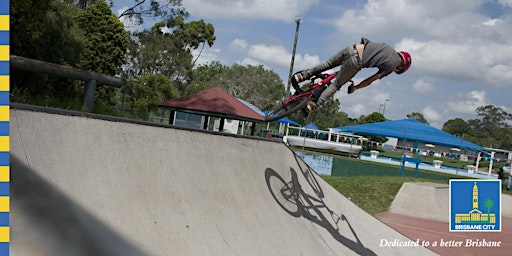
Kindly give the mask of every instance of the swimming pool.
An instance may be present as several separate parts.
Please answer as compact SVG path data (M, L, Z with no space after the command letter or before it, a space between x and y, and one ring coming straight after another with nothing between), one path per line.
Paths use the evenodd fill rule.
M469 173L467 169L463 168L459 168L446 166L441 165L438 169L433 164L427 163L420 163L418 167L419 169L451 174L458 175L468 176L469 177L483 179L497 179L497 175L490 175L482 173L477 172L473 173ZM363 152L360 156L361 161L362 160L376 162L395 165L400 166L402 165L401 159L379 156L373 157ZM406 167L415 168L417 164L409 162L406 162L405 165Z

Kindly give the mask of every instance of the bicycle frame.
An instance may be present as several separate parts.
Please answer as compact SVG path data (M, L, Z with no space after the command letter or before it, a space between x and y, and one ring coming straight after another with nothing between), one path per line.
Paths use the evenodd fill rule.
M313 75L311 79L311 84L307 90L303 92L299 93L281 101L278 105L265 116L265 121L274 121L278 119L289 115L300 109L304 109L308 103L312 100L317 100L314 98L318 98L320 93L328 86L329 86L332 80L335 79L338 74L338 72L329 73L323 74L322 73ZM321 81L315 83L317 79L321 79ZM353 84L352 80L349 81Z
M297 95L294 95L287 99L283 101L283 105L285 105L299 98L305 97L310 100L313 96L313 90L314 90L323 86L325 86L329 85L332 80L337 76L338 72L334 72L334 73L329 74L320 81L316 83L313 83L314 79L320 78L319 75L314 75L311 80L312 82L313 84L309 87L309 89Z

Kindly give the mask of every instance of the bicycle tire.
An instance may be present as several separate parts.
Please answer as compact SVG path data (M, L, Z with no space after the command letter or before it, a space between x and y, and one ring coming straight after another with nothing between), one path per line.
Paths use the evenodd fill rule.
M289 214L295 217L300 217L301 215L300 204L297 193L277 172L272 169L267 168L265 172L267 186L272 196L279 206L285 211Z
M265 121L274 121L290 115L300 109L305 107L309 101L306 97L301 97L290 103L286 104L284 104L280 103L274 110L269 112L265 117Z

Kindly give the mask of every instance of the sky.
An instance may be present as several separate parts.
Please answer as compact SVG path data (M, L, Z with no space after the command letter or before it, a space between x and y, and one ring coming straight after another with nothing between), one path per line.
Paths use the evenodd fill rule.
M202 19L214 26L216 38L213 47L204 49L197 64L205 64L216 60L229 67L234 64L251 65L261 65L277 73L283 81L283 87L288 82L288 78L297 24L296 20L300 19L293 72L309 68L321 62L345 47L359 42L362 36L374 42L385 43L398 50L408 51L412 56L412 67L401 76L393 73L367 87L348 95L345 86L333 96L340 100L340 110L355 118L375 112L383 113L388 120L399 120L414 112L422 113L432 127L441 128L446 121L456 118L467 120L477 118L475 108L491 104L512 114L512 0L431 0L427 1L405 0L182 0L183 6L190 14L188 21ZM377 72L377 68L364 68L352 79L357 83ZM124 8L123 2L130 3L134 1L120 0L112 7L115 14ZM145 26L152 25L150 21L146 21ZM129 27L133 30L141 27Z

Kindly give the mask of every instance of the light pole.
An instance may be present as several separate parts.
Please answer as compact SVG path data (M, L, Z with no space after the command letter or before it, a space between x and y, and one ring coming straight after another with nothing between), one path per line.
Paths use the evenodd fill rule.
M377 113L381 114L381 110L384 105L385 104L380 104L379 107L379 112Z
M386 102L391 101L388 99L386 99L383 105L383 110L382 115L385 116L385 114Z
M290 90L291 84L291 80L294 64L294 62L296 50L298 36L300 23L301 23L301 19L299 18L295 20L296 22L296 30L293 48L291 62L289 73L288 81L287 85L286 96L288 97L291 95Z

